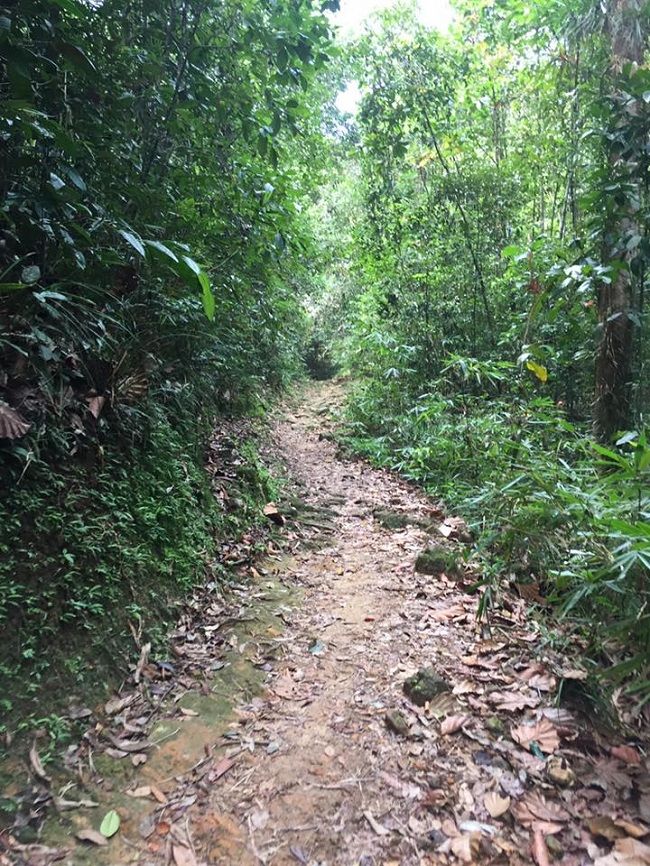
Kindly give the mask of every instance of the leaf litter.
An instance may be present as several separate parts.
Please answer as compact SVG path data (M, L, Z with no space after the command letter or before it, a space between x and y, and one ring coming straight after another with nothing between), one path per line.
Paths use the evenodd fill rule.
M284 578L300 589L301 603L283 614L283 629L268 636L269 654L258 638L252 655L267 678L264 692L246 698L219 740L205 743L205 756L192 766L181 768L164 784L143 775L157 746L154 724L163 714L187 726L198 720L182 696L202 689L230 652L240 654L242 638L233 639L232 623L247 620L249 585L229 599L210 585L190 600L173 634L169 660L155 658L143 643L129 684L106 700L100 719L90 718L84 739L65 755L69 771L80 773L101 750L133 765L128 800L146 805L135 833L129 821L129 842L149 866L205 864L397 864L412 866L464 863L650 865L650 769L646 741L600 729L576 707L557 705L558 680L584 681L579 663L547 648L538 655L539 636L522 595L507 596L492 616L489 633L476 617L480 597L463 589L481 581L468 562L466 584L414 572L416 554L435 543L458 553L470 540L469 528L394 474L342 456L332 436L318 437L329 422L326 409L342 399L336 382L309 386L302 403L289 405L275 421L269 452L293 481L288 501L267 504L266 516L281 538L264 544L274 557L284 556ZM11 862L47 866L68 856L60 846L26 845L6 833L0 836L0 866ZM450 689L418 707L403 691L404 683L421 671L433 671ZM263 568L250 552L260 539L250 535L221 551L223 562L263 579ZM48 774L36 750L30 758L34 787L44 803L53 801ZM387 529L372 517L378 508L414 517L398 529ZM327 529L301 526L290 495L306 509L314 525L327 510ZM81 828L76 837L95 846L100 859L104 835ZM215 472L215 496L229 496L219 470ZM123 834L119 820L109 850ZM219 464L220 443L208 458Z

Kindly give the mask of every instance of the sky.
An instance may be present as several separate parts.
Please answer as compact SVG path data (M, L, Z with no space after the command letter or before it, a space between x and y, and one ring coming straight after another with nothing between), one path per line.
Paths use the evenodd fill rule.
M353 36L363 31L364 25L368 17L375 11L393 6L394 0L341 0L340 10L331 18L344 37ZM424 25L444 31L448 29L453 16L449 0L419 0L419 18ZM361 97L357 82L351 82L345 90L341 92L337 98L336 103L340 110L351 113L355 112Z

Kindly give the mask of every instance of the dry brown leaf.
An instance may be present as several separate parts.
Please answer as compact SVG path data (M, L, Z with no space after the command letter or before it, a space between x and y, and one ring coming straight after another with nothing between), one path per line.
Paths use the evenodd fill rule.
M215 764L209 775L211 781L215 781L219 779L229 771L234 765L235 761L227 757L223 757Z
M493 819L503 816L509 809L511 804L511 797L506 797L504 798L495 792L490 792L485 796L484 803L486 809Z
M143 752L152 746L150 742L142 740L118 739L109 733L108 738L119 751L126 753L139 753Z
M482 687L477 683L466 678L455 685L452 690L452 694L457 695L476 693L482 693Z
M186 717L195 717L200 716L198 712L192 709L181 707L180 710L181 714Z
M91 828L83 828L76 832L75 835L78 840L91 843L95 845L103 847L108 845L108 841L106 837L98 831Z
M167 804L168 800L166 796L159 788L154 785L150 785L151 793L158 802L163 805Z
M17 439L25 435L29 430L31 426L18 412L3 401L0 401L0 438Z
M450 846L452 852L461 862L468 863L474 862L480 851L480 842L481 838L479 833L469 833L452 839Z
M610 748L610 754L614 757L627 764L632 765L638 765L642 762L639 753L632 747L627 745L622 745L620 746L615 746Z
M452 734L460 730L470 720L470 716L459 714L457 715L451 715L446 717L441 723L441 735L447 735Z
M533 836L533 842L531 850L532 855L535 862L539 866L550 866L550 859L548 850L543 833L540 829L535 829Z
M460 616L466 616L467 612L465 608L462 604L458 603L446 608L428 612L428 618L437 622L441 622L453 619Z
M264 506L263 511L264 515L270 520L278 525L282 525L285 523L285 519L274 502L269 502Z
M29 758L32 769L35 775L42 780L49 783L51 780L47 774L43 766L37 749L36 742L34 742L29 753Z
M532 791L519 801L512 805L511 810L520 824L525 827L535 830L540 829L544 834L553 835L561 831L564 823L569 819L569 815L559 804L552 801L547 801L542 795Z
M364 816L375 833L380 836L384 836L389 835L390 831L385 827L378 822L377 821L369 810L365 810L363 814Z
M626 834L634 838L642 838L650 833L650 829L648 826L631 822L625 819L616 819L615 824L624 830Z
M133 754L131 757L131 761L134 767L144 764L147 760L146 754Z
M105 713L109 716L117 714L130 705L135 699L135 695L129 695L124 697L118 697L112 698L105 704L104 709Z
M145 798L150 797L152 790L150 786L141 786L134 789L128 790L126 792L127 795L134 798Z
M626 837L615 842L614 850L610 853L594 861L594 866L648 866L650 863L650 847L632 838Z
M96 420L99 417L106 401L105 396L96 396L88 398L88 407L90 412Z
M557 684L555 677L548 673L542 664L535 664L530 666L525 670L519 674L520 678L527 682L530 687L539 691L547 692L554 691Z
M528 708L535 708L540 702L540 697L531 693L527 694L515 691L504 692L498 691L494 691L489 694L488 699L501 710L510 711L519 711Z
M197 862L194 854L191 849L185 846L177 844L172 844L172 850L173 858L175 866L197 866Z
M544 754L552 754L559 746L560 741L559 736L555 727L548 719L543 718L532 724L524 724L511 729L511 735L513 740L529 751L531 750L531 745L535 742Z
M463 519L458 517L448 517L438 528L439 533L446 538L465 540L470 539L470 534L467 525Z

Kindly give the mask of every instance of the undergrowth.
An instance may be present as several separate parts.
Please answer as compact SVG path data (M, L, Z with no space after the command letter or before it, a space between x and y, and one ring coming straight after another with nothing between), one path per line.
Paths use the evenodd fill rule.
M71 694L85 701L121 676L136 652L133 631L162 650L169 625L174 621L180 601L209 573L221 577L215 559L218 544L242 532L260 517L260 504L272 495L271 480L257 456L253 441L234 441L228 480L229 502L236 501L236 507L227 507L213 490L211 476L204 468L204 451L210 416L198 421L186 412L170 416L151 404L146 438L128 447L118 440L87 451L81 460L68 460L64 467L43 459L34 462L16 485L0 498L0 628L5 634L0 655L0 730L10 724L19 728L42 722L44 714L57 725L57 711L69 703Z
M562 618L571 620L587 639L590 654L604 664L611 676L623 678L643 701L650 699L650 522L650 449L645 433L622 433L614 447L606 448L590 440L585 428L567 421L561 409L547 398L497 394L499 383L483 376L483 384L475 394L463 393L447 375L435 383L436 391L414 397L392 377L360 383L349 402L346 440L351 447L380 465L390 466L446 502L447 507L467 520L475 540L475 552L485 561L485 604L495 601L504 582L533 582Z

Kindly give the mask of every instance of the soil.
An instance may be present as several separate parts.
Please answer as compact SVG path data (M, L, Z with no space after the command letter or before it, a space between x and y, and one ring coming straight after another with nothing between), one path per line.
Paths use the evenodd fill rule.
M241 704L211 713L209 702L219 683L186 708L195 713L121 788L146 787L141 799L122 797L117 806L123 825L107 849L76 847L63 856L63 862L84 862L229 866L318 866L420 866L461 863L540 864L645 863L650 805L650 777L642 740L630 728L624 741L558 700L559 692L580 693L587 674L553 648L528 610L524 599L504 594L487 620L478 618L481 576L465 559L467 530L460 520L445 521L440 505L392 473L342 455L331 433L342 387L332 382L311 384L273 423L274 452L283 462L310 532L296 532L291 521L282 527L285 550L254 569L267 615L252 607L241 618L258 619L258 628L239 627L231 641L232 661L256 669L250 691L233 689ZM416 557L431 544L447 548L462 573L428 575L415 572ZM424 669L450 686L420 707L404 691L405 681ZM409 516L387 526L377 513ZM287 507L268 510L277 523ZM103 786L102 806L111 805Z

